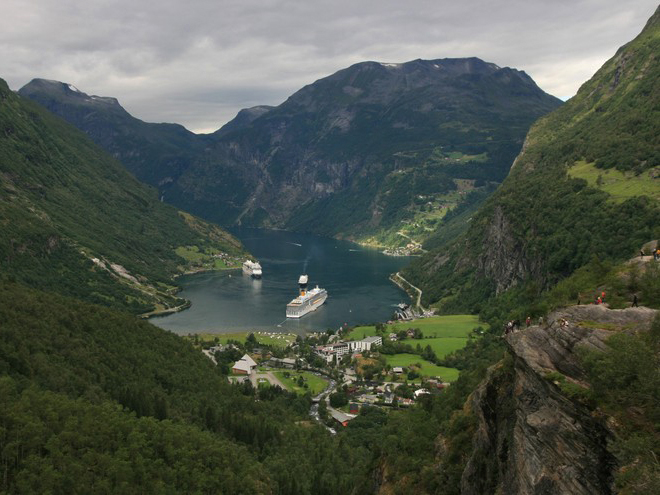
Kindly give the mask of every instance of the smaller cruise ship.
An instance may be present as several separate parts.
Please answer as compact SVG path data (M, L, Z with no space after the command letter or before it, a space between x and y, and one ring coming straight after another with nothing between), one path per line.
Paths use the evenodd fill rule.
M299 279L300 295L287 304L286 313L287 318L299 318L311 312L316 310L324 303L327 298L327 291L324 289L317 286L313 289L307 291L308 279L308 275L301 275Z
M255 278L262 278L262 268L259 263L255 261L248 260L243 263L242 267L243 273L251 276Z

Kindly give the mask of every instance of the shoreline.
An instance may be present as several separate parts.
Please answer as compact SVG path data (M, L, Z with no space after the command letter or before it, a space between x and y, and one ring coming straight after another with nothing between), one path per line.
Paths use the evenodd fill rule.
M182 276L188 275L192 275L204 273L215 272L229 271L236 270L241 270L241 266L239 264L238 266L221 268L203 268L185 271L174 275L172 279L176 279Z
M182 304L172 308L166 308L158 309L145 313L138 315L138 319L139 318L147 320L154 317L163 316L183 311L191 307L193 302L187 300Z
M190 308L193 303L189 300L185 300L185 302L178 306L158 309L137 315L138 318L146 320L156 317L165 316L183 311ZM216 268L206 269L205 268L187 271L173 275L172 280L175 281L180 277L186 275L195 275L204 273L240 270L240 265L235 267ZM178 293L183 289L177 285L172 291L173 295Z

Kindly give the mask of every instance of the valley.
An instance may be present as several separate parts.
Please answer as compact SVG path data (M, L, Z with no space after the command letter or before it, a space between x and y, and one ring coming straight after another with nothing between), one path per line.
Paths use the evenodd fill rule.
M302 335L308 332L338 328L345 324L352 325L374 321L386 321L391 318L398 304L408 300L407 294L388 280L389 274L400 269L410 260L406 257L388 257L374 249L363 248L356 244L313 235L243 227L232 231L250 253L259 260L263 271L262 279L254 279L238 271L217 271L183 276L176 279L182 290L177 294L193 304L183 312L150 320L153 324L182 335L214 332L218 334L246 331L290 332ZM285 318L286 306L298 293L297 281L301 274L308 274L311 288L318 285L328 291L328 299L320 309L300 319Z
M619 48L566 103L544 92L526 72L471 57L384 63L364 60L336 71L298 89L279 105L259 105L240 111L230 123L209 134L193 134L180 125L148 123L135 118L112 97L89 95L67 82L36 78L15 93L0 79L0 494L246 493L272 495L398 494L481 495L642 495L660 493L660 123L660 7L635 38ZM193 36L196 9L188 9L167 50L121 54L122 67L112 77L150 94L142 79L149 72L183 68L169 63L189 31L194 45L181 45L184 55L230 49L217 38ZM327 301L302 318L286 318L285 306L307 286L297 283L301 274L328 292ZM241 263L250 257L263 267L261 279L242 272ZM37 12L22 4L23 29ZM203 93L205 104L222 100L208 86ZM110 14L129 33L135 25ZM515 48L526 42L521 21ZM603 25L586 21L586 33ZM568 57L556 45L554 59ZM183 100L189 88L177 88Z
M374 62L359 63L302 88L279 106L247 110L213 134L197 136L171 124L149 124L130 116L114 98L91 96L60 82L35 79L18 92L71 122L118 159L140 179L158 188L161 199L219 225L279 228L354 240L362 244L392 249L421 244L442 226L440 221L449 211L465 209L473 211L505 177L532 121L561 105L559 100L543 92L525 73L474 58L458 59L416 60L394 67ZM420 253L419 247L406 248L406 254Z

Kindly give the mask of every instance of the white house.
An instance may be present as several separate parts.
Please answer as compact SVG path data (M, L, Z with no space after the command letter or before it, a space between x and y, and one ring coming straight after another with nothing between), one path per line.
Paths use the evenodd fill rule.
M257 367L257 363L246 353L240 360L236 362L232 368L232 372L236 374L249 374Z
M348 344L351 352L371 351L372 346L382 345L382 336L371 336L358 341L349 341Z

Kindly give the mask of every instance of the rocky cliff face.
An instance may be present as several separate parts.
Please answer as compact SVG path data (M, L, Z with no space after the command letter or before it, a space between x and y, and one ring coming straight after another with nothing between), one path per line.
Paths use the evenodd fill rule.
M479 275L494 282L496 294L515 286L519 282L531 277L540 277L542 264L540 260L527 255L523 241L514 234L513 228L502 208L498 206L495 210L491 222L485 232L484 245L488 247L484 255L477 258L476 262Z
M582 348L600 350L605 348L607 338L615 332L647 331L657 311L646 308L631 308L623 310L610 310L603 306L573 306L551 314L544 325L531 327L505 337L513 361L509 365L501 364L490 370L488 377L471 397L469 407L477 419L478 427L473 443L473 452L461 479L461 494L475 494L494 493L548 495L565 494L588 494L599 495L613 493L612 485L615 460L607 445L611 437L606 420L567 393L566 386L589 387L576 350Z

